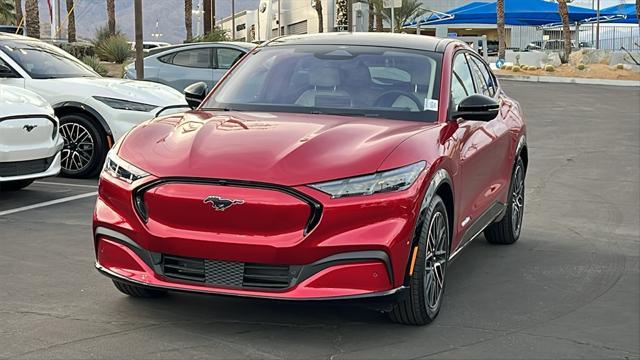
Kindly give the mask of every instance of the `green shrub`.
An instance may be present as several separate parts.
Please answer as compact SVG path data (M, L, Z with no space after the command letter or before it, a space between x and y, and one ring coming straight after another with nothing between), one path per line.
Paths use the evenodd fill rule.
M107 25L102 25L104 26L99 27L96 29L94 38L92 42L96 47L102 43L107 39L112 36L109 32L109 29ZM112 35L114 36L120 36L124 37L124 34L118 29L117 28L115 34Z
M106 39L96 47L96 53L100 59L107 61L116 63L121 64L129 58L131 54L131 48L126 38L120 35L116 35L118 36L113 36Z
M63 50L69 53L75 57L80 59L86 56L91 57L95 55L95 48L93 44L89 43L84 43L77 42L73 43L61 43L55 44Z
M544 67L544 70L548 72L553 72L555 71L555 67L554 66L549 64Z
M616 69L621 70L625 69L624 68L624 64L620 63L616 65Z
M580 63L577 65L577 69L580 70L585 70L586 66L584 65L586 64Z
M513 69L513 65L506 65L502 67L504 68L503 69L507 71L511 71Z
M520 72L521 70L522 69L518 66L514 66L512 69L513 72Z
M206 34L193 38L191 42L210 42L229 41L231 40L227 33L227 31L217 26L213 30Z
M96 72L102 76L106 76L108 73L108 71L105 66L101 63L99 58L95 56L85 56L80 60L84 63L89 66Z

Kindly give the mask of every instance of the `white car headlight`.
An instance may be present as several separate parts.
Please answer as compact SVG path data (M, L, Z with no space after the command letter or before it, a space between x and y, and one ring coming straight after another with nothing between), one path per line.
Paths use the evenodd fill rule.
M141 103L125 100L98 96L94 96L93 98L115 109L124 110L145 112L149 112L159 107L155 105Z
M127 182L132 183L137 180L141 179L150 175L150 174L138 168L118 157L114 150L111 150L107 155L104 167L103 172L113 177Z
M369 195L386 192L401 191L410 187L418 177L421 172L426 167L426 162L423 161L400 168L381 172L374 174L344 179L337 180L309 185L311 187L326 193L332 196L332 198L338 198L350 196Z

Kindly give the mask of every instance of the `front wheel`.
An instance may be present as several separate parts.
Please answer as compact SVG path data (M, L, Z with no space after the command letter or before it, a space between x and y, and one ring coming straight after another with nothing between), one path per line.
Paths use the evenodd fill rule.
M484 234L487 241L493 244L512 244L517 241L521 233L524 211L525 189L525 166L520 156L517 160L513 170L510 187L509 196L506 213L500 221L492 224L484 230Z
M70 114L60 117L60 133L64 140L64 145L61 156L61 174L66 177L83 178L88 178L95 177L100 171L108 150L107 147L106 136L90 117L81 114Z
M446 273L450 248L450 235L448 218L445 204L439 196L435 195L426 210L422 223L419 227L417 243L418 247L415 264L407 293L395 304L389 314L391 319L396 322L409 325L424 325L433 321L439 313L444 293Z

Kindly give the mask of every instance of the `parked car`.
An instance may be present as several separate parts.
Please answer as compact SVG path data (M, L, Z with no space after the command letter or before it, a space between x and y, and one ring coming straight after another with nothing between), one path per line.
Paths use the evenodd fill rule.
M101 169L106 153L113 143L132 127L155 116L156 112L165 105L178 104L186 104L180 93L164 85L141 81L103 78L82 62L57 47L34 39L16 35L0 34L0 84L17 86L33 91L47 100L53 107L61 123L60 131L65 140L62 162L62 175L77 177L91 177L97 175ZM72 139L79 136L84 139L81 144Z
M0 85L0 191L17 190L29 186L35 179L57 175L60 171L61 153L63 145L63 140L59 133L59 122L55 116L53 108L41 97L30 91L15 87Z
M144 52L148 52L152 50L153 49L164 48L172 45L171 44L166 42L164 42L144 41L143 44L143 50ZM135 51L135 42L129 42L131 49Z
M496 56L498 55L499 47L499 41L493 40L488 40L487 43L488 52L487 56ZM483 45L483 41L479 41L478 44L478 51L480 55L484 55Z
M4 33L17 34L22 35L24 31L24 29L23 27L19 27L12 25L4 25L0 24L0 33Z
M279 38L248 54L208 96L206 84L193 84L185 92L196 111L162 117L135 128L110 151L101 179L93 224L98 270L112 278L118 290L133 297L154 297L171 290L288 300L374 299L390 301L391 319L406 324L427 324L440 312L449 262L481 232L492 244L513 244L521 235L524 204L524 181L528 159L525 125L519 103L507 95L487 65L471 48L458 40L401 34L365 33L330 33Z
M170 86L179 91L196 82L204 81L211 89L231 66L255 46L255 44L239 42L219 42L215 43L199 43L177 46L144 58L144 72L145 80L161 83ZM125 69L124 78L135 78L135 64L130 64Z

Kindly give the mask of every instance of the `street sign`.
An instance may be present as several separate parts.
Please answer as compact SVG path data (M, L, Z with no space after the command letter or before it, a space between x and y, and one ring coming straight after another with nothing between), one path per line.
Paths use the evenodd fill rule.
M402 0L383 0L383 8L397 8L402 6Z

